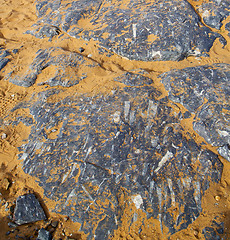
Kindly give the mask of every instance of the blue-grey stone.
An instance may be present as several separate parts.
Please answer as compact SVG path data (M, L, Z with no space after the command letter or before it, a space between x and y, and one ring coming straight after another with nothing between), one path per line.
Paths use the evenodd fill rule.
M131 60L154 61L161 60L165 61L170 60L181 60L191 55L200 56L207 56L209 50L212 46L215 39L222 36L213 32L202 24L199 17L190 4L185 0L149 1L133 0L126 2L120 0L115 2L111 1L93 0L81 1L37 0L36 4L39 21L38 24L47 24L56 27L62 31L67 32L70 36L87 40L93 39L97 41L99 45ZM91 26L86 28L79 20L89 19Z
M205 24L206 24L210 27L218 29L220 29L222 25L223 20L225 20L229 15L230 17L230 7L229 0L212 0L208 1L205 1L203 2L196 8L198 13L199 13Z
M14 220L16 224L20 225L28 223L30 223L46 219L46 216L44 211L34 194L27 194L17 198L16 202L16 206L14 212Z
M51 240L52 238L51 234L48 232L50 231L48 231L43 228L39 230L37 240Z
M182 105L187 108L190 112L195 114L195 117L193 121L193 129L206 140L210 144L216 147L219 147L219 154L230 161L230 152L229 148L230 144L230 103L230 64L214 64L210 65L187 68L180 70L173 70L159 76L166 89L169 93L169 98L173 101Z
M10 60L8 59L10 58L6 58L11 54L9 52L0 47L0 71L5 67Z
M148 218L153 217L166 226L171 234L186 228L198 217L202 210L201 202L202 197L212 181L217 182L221 179L222 164L215 153L198 145L190 136L184 136L184 130L180 125L180 121L170 106L168 98L158 99L162 94L149 84L139 84L140 76L125 74L120 79L127 77L128 86L122 89L117 89L110 94L93 96L78 94L53 102L47 101L48 97L56 93L53 89L38 93L36 101L32 99L23 106L29 110L34 121L30 123L31 131L27 142L19 148L21 153L19 157L23 162L23 169L26 173L36 177L44 191L45 196L57 202L54 211L61 214L69 216L72 220L81 224L80 230L88 234L88 239L107 239L121 223L122 211L119 210L123 207L122 197L124 193L133 198L137 198L139 203L137 207L146 213ZM130 87L129 77L135 78L138 86ZM175 213L167 211L176 204L179 212Z

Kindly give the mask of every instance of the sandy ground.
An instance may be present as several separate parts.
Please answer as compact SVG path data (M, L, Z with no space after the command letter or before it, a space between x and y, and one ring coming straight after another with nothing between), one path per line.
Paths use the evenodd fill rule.
M60 47L68 51L80 53L79 48L82 47L86 50L81 54L89 57L94 61L100 64L101 67L96 68L91 72L91 76L76 86L69 88L68 95L76 91L84 93L89 93L96 94L99 92L104 92L111 91L116 85L111 79L121 73L128 70L137 71L140 69L144 69L148 71L150 76L154 81L154 86L164 92L164 88L157 78L158 75L169 70L214 63L230 63L230 40L224 28L225 24L229 22L230 18L226 19L222 27L218 32L222 34L228 42L224 48L217 38L210 52L210 57L203 57L199 58L191 57L179 62L147 62L131 61L116 55L109 57L104 54L99 54L96 42L92 41L88 42L71 38L65 40L65 34L61 40L57 37L50 41L47 39L39 39L27 34L23 34L37 21L35 5L32 0L0 0L0 45L9 50L19 49L19 53L17 59L11 59L10 63L6 66L0 74L0 122L19 101L28 99L35 92L41 91L45 87L36 85L28 88L19 87L12 84L5 80L5 76L14 68L14 74L25 72L32 60L38 50L42 48L48 48L53 46ZM14 128L1 124L0 130L0 239L12 239L12 234L10 238L5 234L12 229L7 224L11 221L8 217L14 206L16 198L21 195L30 192L34 192L43 204L45 209L52 206L51 202L43 196L43 189L37 184L36 180L22 171L20 162L17 158L18 150L17 148L28 135L31 129L21 124ZM223 175L220 183L212 185L205 194L202 201L203 212L187 229L175 234L171 239L203 239L201 231L205 226L209 226L214 215L219 214L220 220L225 222L226 232L229 232L230 226L230 163L221 158L224 165ZM85 239L86 236L78 231L79 225L73 223L65 216L61 216L45 211L49 219L45 222L39 222L18 227L15 233L26 238L32 236L36 239L38 229L48 226L50 222L58 220L59 224L54 234L54 239L67 239L67 237L74 239ZM126 225L128 218L123 220L123 224L115 233L114 239L140 239L137 235L135 226L129 230ZM166 239L160 234L160 229L152 227L146 224L141 239ZM37 80L38 83L47 77L52 75L54 70L48 67ZM191 123L184 123L189 132L193 131ZM191 1L192 4L199 4L203 1ZM210 146L211 150L217 153L216 149Z

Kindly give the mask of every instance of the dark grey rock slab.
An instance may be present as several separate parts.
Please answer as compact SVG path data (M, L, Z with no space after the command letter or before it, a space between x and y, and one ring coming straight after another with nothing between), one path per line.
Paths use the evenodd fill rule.
M43 228L41 229L40 229L38 233L38 237L37 240L51 240L52 239L52 235L48 232L50 231L48 231Z
M117 89L106 95L91 96L78 94L53 102L48 100L50 96L54 96L55 92L53 89L38 94L39 101L31 101L24 104L24 108L28 108L34 120L26 123L31 126L31 132L27 142L19 148L21 153L19 157L23 162L23 170L30 175L37 177L46 197L56 201L55 212L69 216L72 220L81 224L81 230L88 234L88 239L107 239L121 223L123 200L124 193L128 196L137 209L141 209L148 217L158 219L163 231L170 235L185 228L197 218L202 210L201 203L202 196L212 182L217 182L221 179L222 165L217 155L203 146L199 146L188 133L186 138L183 134L184 129L180 125L179 118L170 106L167 98L156 100L162 94L148 84L131 87L128 80L128 86L123 89ZM178 211L174 212L168 210L177 205ZM18 120L14 124L21 122L23 118L23 114ZM56 133L56 137L50 137L51 133ZM23 108L22 104L14 109ZM138 85L140 77L136 75ZM164 230L165 225L168 230Z
M34 194L27 194L17 198L16 202L16 206L14 212L14 220L16 224L20 225L28 223L30 223L46 219L46 217L45 213L38 200L35 196Z
M204 1L197 9L198 12L202 18L204 22L204 23L213 28L220 29L222 25L223 20L225 20L229 15L230 17L230 7L229 0L212 0L208 1Z
M4 49L0 47L0 71L5 67L10 60L8 57L10 54L9 52Z
M218 146L220 155L230 161L230 152L229 148L230 144L230 73L230 64L214 64L212 65L202 66L198 67L186 68L182 70L175 70L165 73L160 76L162 82L165 86L166 90L169 91L169 98L174 101L181 104L187 108L191 113L195 113L195 118L193 124L194 130L202 136L206 141L214 146Z
M37 0L36 4L39 20L38 24L48 24L68 33L70 36L78 38L81 37L85 40L93 39L98 41L99 45L131 60L154 61L161 60L165 61L170 60L181 60L191 55L200 56L207 56L209 50L212 46L214 41L217 37L221 37L220 35L211 31L201 23L199 17L193 8L186 0L148 1L133 0L127 1L105 1L99 0L81 1ZM87 18L90 23L89 27L83 23ZM40 32L40 26L37 31Z
M25 74L26 75L20 75L12 76L13 72L8 75L8 80L14 84L19 86L28 87L34 85L39 74L41 74L44 69L51 67L53 67L52 71L54 71L54 76L48 79L44 79L44 82L38 84L42 85L59 86L66 87L70 87L77 84L82 80L87 77L87 72L79 71L83 67L87 67L92 68L99 65L88 58L82 56L79 54L66 51L60 48L51 48L49 49L40 49L37 54L29 68Z

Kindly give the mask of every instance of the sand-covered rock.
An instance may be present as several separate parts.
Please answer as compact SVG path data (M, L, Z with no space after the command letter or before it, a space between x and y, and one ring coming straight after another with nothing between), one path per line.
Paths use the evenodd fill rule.
M193 123L194 130L209 143L214 146L219 147L219 153L228 160L230 161L230 153L229 149L230 143L230 107L229 103L230 89L230 64L215 64L205 66L182 69L183 70L174 70L168 73L165 73L160 76L162 83L165 85L166 89L169 93L169 98L174 101L181 104L192 113L194 113L195 117Z
M99 65L98 64L89 59L82 56L77 53L72 53L64 50L60 48L52 48L43 50L41 49L37 52L33 61L24 75L20 74L15 75L13 70L7 77L11 83L18 85L18 86L29 87L35 84L37 77L41 74L44 69L51 68L52 74L48 79L44 79L43 81L38 84L43 85L45 84L53 87L56 86L70 87L77 84L82 80L87 77L87 72L83 72L81 69L87 67L92 68Z
M125 192L137 211L141 210L148 218L152 217L158 220L163 232L163 225L167 227L170 234L186 228L197 218L202 210L201 203L202 196L212 181L219 182L222 171L222 164L215 153L198 145L191 137L185 137L183 133L184 129L180 125L179 117L174 114L167 97L159 101L155 99L161 94L156 89L150 86L151 82L147 79L141 85L138 81L140 76L133 74L132 78L137 78L136 85L140 85L117 90L105 96L97 96L77 95L68 97L59 101L50 102L49 98L58 93L53 90L39 93L36 101L25 103L24 107L29 109L32 121L22 117L20 121L32 128L27 143L20 147L20 158L23 162L23 170L27 173L38 178L46 197L56 201L55 212L70 216L72 220L81 224L81 230L88 234L88 239L107 239L121 223L122 214L122 196ZM169 209L178 206L178 212L174 212ZM126 80L129 75L125 74L119 78ZM138 213L136 212L134 218L138 218Z
M96 40L99 45L111 50L118 54L131 60L154 61L181 60L191 55L200 56L207 56L209 49L212 47L214 40L218 37L222 36L211 31L201 23L199 17L190 4L186 0L150 1L133 0L123 1L60 1L56 0L48 1L40 0L36 2L37 12L41 26L35 26L35 30L32 30L32 34L36 36L36 32L40 33L39 38L41 35L47 36L47 27L42 34L40 29L44 28L43 24L49 24L51 28L56 27L62 31L67 32L70 36L78 38L80 37L88 41L91 39Z
M230 197L230 141L229 137L230 95L230 44L229 5L227 0L165 0L123 0L48 0L0 0L1 7L0 16L0 180L0 214L1 218L0 239L80 239L84 240L170 239L230 239L229 223Z
M205 1L203 2L196 8L198 12L202 18L205 24L206 24L210 27L217 29L220 29L223 24L221 23L225 20L230 16L230 5L228 0L208 0L210 1Z
M10 61L8 57L10 54L10 53L2 48L0 48L0 71L6 66L9 61Z

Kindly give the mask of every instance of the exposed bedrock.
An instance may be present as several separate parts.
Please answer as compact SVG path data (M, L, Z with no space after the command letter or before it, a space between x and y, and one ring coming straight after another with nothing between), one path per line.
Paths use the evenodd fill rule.
M104 1L100 0L94 1L65 1L53 0L49 1L40 0L36 1L37 12L39 20L32 30L27 32L40 38L45 37L51 37L57 35L60 30L66 32L71 36L77 38L81 37L85 40L94 39L101 46L131 60L154 61L181 60L191 55L198 56L208 56L208 52L212 46L215 39L222 36L213 32L202 24L199 17L191 5L185 0L172 0L162 1L158 0L152 1L133 0L123 1Z
M201 5L196 8L198 10L197 11L202 18L205 24L206 24L210 27L217 29L220 29L223 24L222 23L229 15L230 17L230 7L229 0L211 0L207 1L204 1Z
M180 70L174 70L160 75L161 80L169 94L169 98L175 102L179 103L188 109L191 113L195 113L195 117L193 123L194 130L206 140L210 144L218 148L220 155L230 161L230 107L229 103L230 89L230 64L214 64L205 66L187 68Z
M13 109L29 108L30 117L18 116L18 120L14 124L22 122L32 128L27 142L20 147L20 157L23 161L23 168L25 172L39 179L39 184L43 187L45 196L56 201L55 212L70 216L72 220L81 224L81 230L88 234L88 239L107 239L121 223L122 211L120 210L124 203L122 199L124 192L133 200L129 203L135 205L136 209L141 210L148 218L152 217L158 219L164 233L170 235L185 228L197 218L201 212L201 199L211 182L217 182L221 179L222 165L217 155L203 146L199 146L192 138L188 131L184 136L184 130L180 125L181 114L176 114L172 108L167 97L160 100L155 100L162 94L151 86L151 81L136 74L124 74L118 80L130 86L118 89L107 95L90 96L78 94L53 102L48 99L61 91L53 89L38 93L38 101L32 100ZM138 214L136 214L130 224L134 221ZM170 211L176 206L177 211ZM129 82L134 79L132 86ZM164 226L168 229L166 233Z

